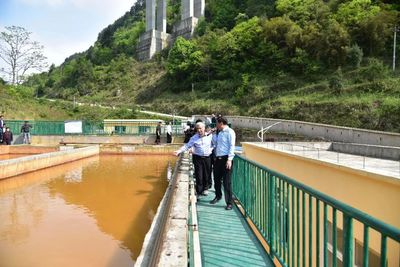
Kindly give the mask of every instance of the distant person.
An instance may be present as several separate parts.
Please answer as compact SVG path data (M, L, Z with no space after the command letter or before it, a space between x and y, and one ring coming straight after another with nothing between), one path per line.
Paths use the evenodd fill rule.
M217 115L213 114L211 116L211 122L215 127L216 123L216 116Z
M195 188L198 199L202 195L208 195L208 182L210 173L211 165L211 160L210 156L212 152L212 135L207 135L205 131L205 125L203 122L199 122L195 125L197 132L197 134L190 138L189 142L183 146L178 150L173 153L177 155L188 150L192 147L193 155L193 162L195 174L196 182Z
M12 132L11 132L9 127L7 127L6 126L5 131L3 134L3 143L7 145L11 145L11 144L13 140L13 136Z
M160 144L161 136L161 120L156 127L156 138L155 142L156 144Z
M167 126L166 126L167 142L168 143L172 143L172 129L171 122L168 122Z
M3 115L0 115L0 142L4 141L3 140L3 133L5 129L4 130L5 125L3 117Z
M30 130L32 127L29 123L28 125L28 121L25 121L21 128L21 132L23 135L23 143L26 144L30 144L31 142L30 134Z
M188 143L191 137L192 137L191 130L191 122L189 121L188 120L184 128L184 137L185 135L184 143Z
M209 204L214 204L218 202L222 197L221 183L223 180L224 191L226 206L225 210L231 210L233 202L232 193L231 176L234 153L236 137L234 130L229 127L226 118L222 117L217 117L217 128L219 131L218 135L216 135L215 157L216 157L214 165L214 176L215 198Z

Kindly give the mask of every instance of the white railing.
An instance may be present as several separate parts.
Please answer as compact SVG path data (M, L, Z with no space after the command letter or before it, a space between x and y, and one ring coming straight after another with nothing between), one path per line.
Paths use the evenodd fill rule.
M317 144L307 146L299 144L292 143L270 142L266 142L265 144L269 149L284 151L288 153L298 155L303 157L310 158L332 163L338 164L352 168L364 170L371 172L400 178L400 161L394 160L389 160L370 157L359 155L347 154L329 150L324 146Z
M264 134L271 128L276 125L281 123L280 121L278 122L276 122L264 128L263 126L260 131L259 130L257 134L258 138L262 141L260 142L264 142Z

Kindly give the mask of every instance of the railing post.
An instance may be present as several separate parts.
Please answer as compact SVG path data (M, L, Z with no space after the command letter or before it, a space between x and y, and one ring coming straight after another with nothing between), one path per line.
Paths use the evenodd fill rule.
M274 258L275 250L275 245L274 247L275 241L275 230L274 232L275 224L275 177L269 173L268 177L269 183L270 184L269 189L269 208L268 206L270 217L269 215L269 220L268 224L269 226L270 240L269 245L270 243L270 255L272 259Z
M353 266L354 256L354 250L353 229L353 221L351 217L344 213L343 218L343 225L344 249L343 254L344 252L343 259L343 266L348 267Z

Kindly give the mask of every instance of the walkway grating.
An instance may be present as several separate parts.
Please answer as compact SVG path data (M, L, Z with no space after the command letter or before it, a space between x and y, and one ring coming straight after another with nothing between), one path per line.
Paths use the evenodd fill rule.
M197 209L202 262L202 266L274 266L271 260L236 206L230 211L225 210L225 204L224 197L214 205L208 203L215 197L214 190L210 190L209 196L202 196L197 203Z

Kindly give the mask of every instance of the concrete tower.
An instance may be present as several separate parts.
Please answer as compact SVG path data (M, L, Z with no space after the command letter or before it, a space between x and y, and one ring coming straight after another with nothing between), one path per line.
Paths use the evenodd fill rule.
M154 54L160 51L168 46L170 38L169 34L166 33L167 20L166 15L166 0L157 0L157 7L156 4L156 0L146 0L146 32L139 37L139 41L137 47L137 56L138 60L142 61L147 60L152 58ZM156 6L157 8L157 17L156 14Z
M166 0L158 0L157 3L157 28L156 26L157 31L163 32L166 33L167 27L167 23L166 4L167 6Z
M146 31L149 31L155 29L156 10L156 4L155 0L146 0Z

